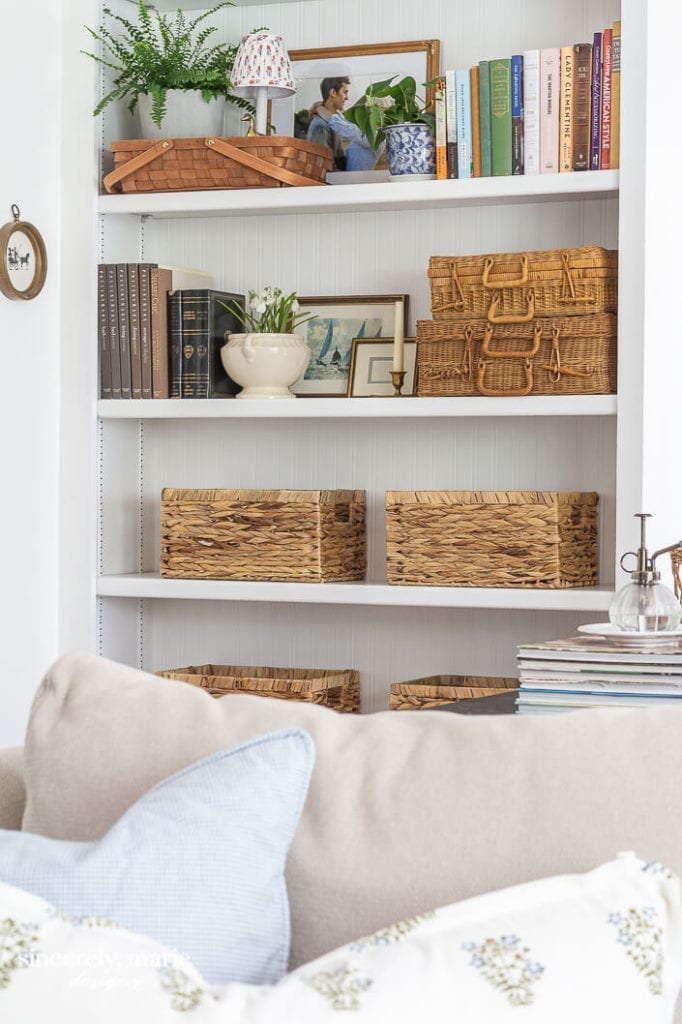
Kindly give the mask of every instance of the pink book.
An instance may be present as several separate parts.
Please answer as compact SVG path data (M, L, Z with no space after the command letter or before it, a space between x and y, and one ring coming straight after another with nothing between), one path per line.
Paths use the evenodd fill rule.
M559 122L560 100L560 51L558 47L551 47L540 50L540 78L539 97L540 173L557 173L559 169Z
M612 86L612 29L605 29L603 35L602 91L601 100L601 156L600 165L602 169L610 169L611 164L610 155L611 121Z

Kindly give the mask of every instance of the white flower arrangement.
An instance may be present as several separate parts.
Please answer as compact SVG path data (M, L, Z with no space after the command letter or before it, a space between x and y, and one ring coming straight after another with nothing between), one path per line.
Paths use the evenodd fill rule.
M231 303L220 303L235 316L248 333L267 333L284 334L293 333L296 327L312 318L314 314L301 311L295 292L285 295L281 288L268 286L259 293L251 289L248 294L248 305L246 310Z

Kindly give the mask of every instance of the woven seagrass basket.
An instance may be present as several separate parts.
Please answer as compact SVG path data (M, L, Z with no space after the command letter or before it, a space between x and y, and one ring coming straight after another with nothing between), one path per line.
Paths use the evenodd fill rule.
M320 583L363 579L366 571L365 492L346 490L238 490L165 488L162 493L160 573L164 577Z
M517 678L455 675L436 675L390 685L389 710L415 710L432 708L461 700L485 697L515 689L519 686Z
M147 140L124 140L111 143L116 168L103 178L107 192L136 192L283 187L324 185L326 173L332 166L332 151L326 147L291 137L268 136L222 137Z
M204 689L215 698L240 692L280 699L287 699L323 705L341 712L360 712L360 688L359 673L354 670L302 669L205 664L156 672L158 676L183 681Z
M496 397L543 395L609 394L617 392L617 317L611 313L585 316L539 318L527 324L491 324L485 320L421 320L417 322L417 375L416 392L418 396L465 396L480 395Z
M442 586L539 588L585 587L595 585L598 579L598 496L595 492L443 491L386 491L387 575L388 584Z
M435 319L449 319L483 317L491 322L506 323L529 321L536 317L581 315L617 311L618 252L594 246L576 248L467 256L434 256L430 258L428 274L431 288L432 312Z

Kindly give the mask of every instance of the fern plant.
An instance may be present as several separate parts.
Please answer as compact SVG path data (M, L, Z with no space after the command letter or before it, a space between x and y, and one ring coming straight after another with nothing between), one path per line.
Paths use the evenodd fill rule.
M105 23L97 31L85 26L90 35L102 46L101 55L84 50L80 51L114 73L113 87L99 102L93 112L96 116L110 103L116 100L127 100L127 110L134 113L140 93L152 96L152 119L159 129L166 111L166 94L169 89L199 90L206 102L216 97L223 97L240 108L252 111L252 105L243 99L229 94L230 78L238 46L224 43L209 45L209 37L218 30L216 26L201 25L222 8L235 5L229 0L224 0L190 20L180 8L171 16L155 11L151 14L143 0L138 0L138 25L104 6L102 14L119 24L111 27Z

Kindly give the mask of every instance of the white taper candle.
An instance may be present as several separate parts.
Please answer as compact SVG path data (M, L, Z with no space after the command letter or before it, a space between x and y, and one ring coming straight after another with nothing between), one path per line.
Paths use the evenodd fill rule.
M393 357L393 371L396 372L404 370L404 304L403 300L397 300L395 306L394 338Z

